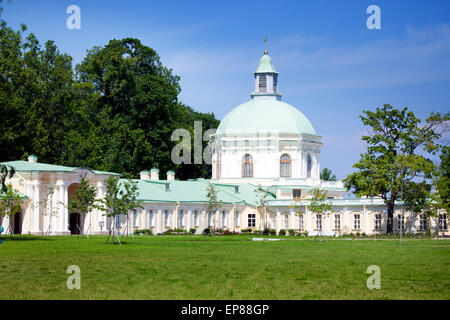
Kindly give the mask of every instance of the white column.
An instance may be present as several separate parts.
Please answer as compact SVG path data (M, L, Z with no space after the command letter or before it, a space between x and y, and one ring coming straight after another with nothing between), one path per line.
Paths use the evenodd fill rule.
M55 185L53 185L54 191L53 195L52 196L52 215L54 216L50 216L51 221L52 231L54 233L59 231L58 229L60 224L59 221L59 206L58 202L59 192L59 188Z
M57 231L59 232L63 232L65 231L64 222L64 184L62 181L58 181L56 186L57 194L57 201L58 211L57 219L58 223L57 224Z
M289 212L290 214L290 229L294 229L294 230L296 229L295 224L295 216L293 208L292 210L291 208Z
M157 211L157 215L155 210L155 214L156 214L155 220L156 224L155 228L157 231L157 233L162 233L163 217L162 218L163 212L163 211L160 207Z
M221 221L220 214L220 210L216 210L215 215L216 226L214 227L218 228L221 228Z
M70 187L66 184L64 184L63 187L63 204L64 202L63 211L64 230L66 232L70 232L69 227L69 220L68 201L68 187Z
M370 223L369 218L369 212L367 211L365 205L363 208L365 219L365 231L366 235L369 235L370 231L370 226L369 228Z
M280 232L281 226L280 212L277 208L276 213L276 229L278 235L279 230Z
M192 209L188 209L187 211L186 220L186 230L188 230L188 231L193 227L192 224Z
M33 183L33 210L32 225L32 229L31 231L35 233L39 233L41 231L40 228L40 185L39 180L35 180Z

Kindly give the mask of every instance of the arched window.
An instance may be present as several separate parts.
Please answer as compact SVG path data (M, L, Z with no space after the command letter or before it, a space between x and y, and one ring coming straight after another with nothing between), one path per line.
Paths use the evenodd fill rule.
M312 165L312 160L310 155L307 155L307 177L309 178L311 177Z
M287 154L283 154L280 159L280 176L283 177L291 177L291 157Z
M253 160L250 154L245 154L243 158L242 167L242 177L253 177Z

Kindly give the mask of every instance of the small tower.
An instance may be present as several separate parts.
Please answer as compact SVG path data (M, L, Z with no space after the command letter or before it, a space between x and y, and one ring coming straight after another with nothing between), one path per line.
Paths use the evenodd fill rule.
M257 69L254 73L255 79L255 90L251 95L252 99L258 98L271 99L281 100L281 95L278 91L278 73L275 69L271 58L268 54L267 45L267 36L265 39L266 49L263 56L261 58Z

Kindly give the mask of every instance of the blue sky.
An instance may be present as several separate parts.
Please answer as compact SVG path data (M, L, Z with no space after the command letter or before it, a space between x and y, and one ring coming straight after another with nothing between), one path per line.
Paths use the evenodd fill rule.
M70 53L76 64L80 62L88 49L98 45L104 45L112 38L135 37L158 52L163 63L181 77L181 101L202 112L213 112L220 120L235 106L248 100L253 87L253 73L264 50L264 36L269 36L269 53L279 74L279 88L284 101L295 106L309 118L318 134L323 135L324 146L321 158L321 167L331 168L341 179L350 173L364 147L360 139L365 130L358 116L366 109L372 110L385 103L400 107L406 106L423 119L431 112L450 112L450 1L405 1L401 0L377 1L350 0L340 1L303 0L289 1L170 1L138 1L50 0L35 1L13 0L11 4L5 4L2 18L15 28L24 22L40 41L54 40L62 52ZM81 8L81 30L66 29L66 8L73 3ZM381 30L370 30L366 27L367 7L373 3L381 8Z

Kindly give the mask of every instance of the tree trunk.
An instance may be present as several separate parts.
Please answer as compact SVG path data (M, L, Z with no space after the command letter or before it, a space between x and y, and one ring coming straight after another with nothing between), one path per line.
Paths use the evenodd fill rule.
M388 211L387 212L387 222L386 220L387 226L387 234L392 234L393 232L393 227L394 209L394 202L395 200L391 198L388 203L387 206Z

